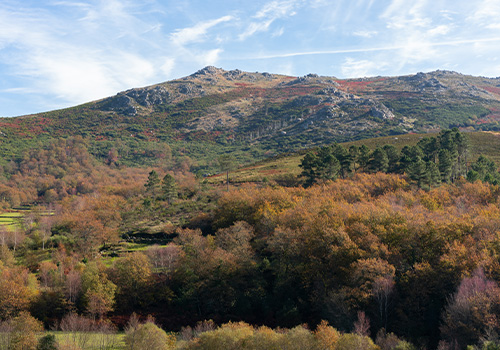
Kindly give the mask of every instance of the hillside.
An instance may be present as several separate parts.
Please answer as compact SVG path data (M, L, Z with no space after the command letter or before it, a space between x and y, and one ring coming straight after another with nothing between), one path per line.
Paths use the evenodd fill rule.
M86 341L78 348L87 349L96 341L100 348L116 348L146 327L155 327L150 314L162 328L179 333L164 335L179 349L199 348L204 341L247 334L240 344L257 344L249 349L276 348L289 337L301 349L326 349L317 339L328 339L328 349L358 349L361 339L374 350L418 349L465 349L469 344L488 345L490 334L500 334L500 273L500 197L498 164L500 151L495 114L499 109L498 79L473 78L450 72L436 72L405 77L345 80L311 75L302 78L206 68L188 77L146 88L129 90L112 97L63 110L0 121L0 206L3 210L0 231L0 329L4 340L12 336L13 325L31 322L34 329L59 329L52 342Z
M296 152L298 153L284 154L263 160L253 164L236 169L230 173L230 178L233 183L256 182L274 180L280 183L284 183L299 175L302 170L299 166L304 156L305 152ZM493 132L469 132L465 134L468 140L469 147L470 163L476 160L481 155L493 160L496 164L500 164L500 134ZM400 151L403 147L416 145L425 135L412 133L403 135L378 137L342 143L339 144L348 149L352 144L358 147L365 145L372 151L379 147L390 145L394 146ZM213 174L208 178L208 182L213 183L220 183L226 181L226 173ZM428 133L424 137L434 137L438 135L437 133Z
M382 136L435 131L442 128L460 127L470 130L497 130L500 117L500 78L493 79L461 75L455 72L441 71L398 77L381 77L345 80L311 74L300 78L266 73L250 73L237 70L227 71L213 67L207 67L187 77L147 87L128 90L111 97L67 109L16 118L4 118L0 120L1 141L0 154L5 163L19 155L21 150L29 148L55 137L81 136L89 142L91 154L104 161L111 157L126 165L153 165L161 158L176 158L189 157L192 170L206 171L214 168L218 155L230 152L242 164L285 152L336 142L343 142Z

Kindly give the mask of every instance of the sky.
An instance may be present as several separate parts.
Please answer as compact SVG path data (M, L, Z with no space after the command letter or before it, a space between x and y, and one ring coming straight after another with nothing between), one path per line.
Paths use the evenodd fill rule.
M0 5L0 117L18 116L68 107L110 96L128 89L155 84L189 75L210 64L227 70L236 69L252 72L265 72L301 76L311 73L340 78L405 75L442 69L468 74L491 77L500 77L500 0L183 0L1 0Z

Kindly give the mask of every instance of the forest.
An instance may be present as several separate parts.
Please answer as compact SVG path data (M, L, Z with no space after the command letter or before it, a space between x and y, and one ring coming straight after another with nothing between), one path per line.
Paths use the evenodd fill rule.
M43 148L30 150L1 168L0 201L4 212L0 218L0 344L0 349L378 349L500 349L500 195L498 167L486 157L469 154L467 136L455 129L421 139L417 145L397 149L389 145L371 150L367 146L345 148L340 143L307 152L302 160L300 177L284 185L272 180L226 186L192 174L187 160L163 157L158 167L151 168L121 166L112 152L104 162L91 157L85 140L79 137L54 140Z

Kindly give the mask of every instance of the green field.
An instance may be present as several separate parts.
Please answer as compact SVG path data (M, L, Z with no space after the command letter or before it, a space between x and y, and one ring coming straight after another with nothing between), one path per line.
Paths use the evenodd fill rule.
M6 212L0 213L0 227L4 228L10 231L16 228L20 228L20 219L26 214L21 211L8 211L10 212Z
M75 344L79 345L81 349L87 350L101 350L99 349L118 350L125 349L125 333L111 333L77 332L73 333L61 332L49 332L55 335L56 341L60 344Z

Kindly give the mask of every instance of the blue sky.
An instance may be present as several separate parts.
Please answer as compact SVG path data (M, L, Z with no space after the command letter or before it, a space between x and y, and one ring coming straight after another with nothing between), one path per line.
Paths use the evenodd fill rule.
M234 0L230 1L214 0L52 0L2 0L0 4L0 116L16 116L66 107L113 95L126 89L154 84L188 75L207 65L230 69L288 74L298 76L312 73L343 78L384 75L391 76L441 69L452 70L467 74L495 77L500 76L500 0Z

